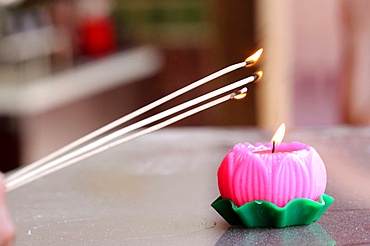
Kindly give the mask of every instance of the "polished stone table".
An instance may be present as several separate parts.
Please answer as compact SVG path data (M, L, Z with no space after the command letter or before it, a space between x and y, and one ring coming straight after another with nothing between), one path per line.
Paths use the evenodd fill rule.
M297 140L315 147L326 163L328 175L327 193L337 199L319 221L310 225L277 229L268 228L250 229L229 226L209 204L219 196L216 175L218 166L223 157L234 144L240 142L269 142L273 132L249 128L168 128L142 137L85 160L34 182L8 194L11 213L17 229L16 245L223 245L349 245L370 244L370 128L357 128L342 126L332 128L288 129L285 141Z

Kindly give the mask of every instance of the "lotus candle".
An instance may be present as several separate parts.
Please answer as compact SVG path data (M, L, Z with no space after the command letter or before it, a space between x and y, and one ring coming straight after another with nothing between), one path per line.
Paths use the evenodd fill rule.
M334 199L324 194L327 181L327 176L325 166L323 161L316 150L312 147L299 142L281 143L285 132L285 126L283 123L270 142L265 144L260 143L252 144L248 143L240 144L236 144L227 154L224 158L218 170L218 184L221 196L212 206L225 217L224 209L231 207L222 201L229 200L232 204L232 209L237 210L241 207L254 207L247 213L241 212L242 217L251 217L255 211L259 211L258 205L265 203L264 208L266 208L265 214L271 212L274 216L268 218L268 220L274 220L276 214L283 213L290 203L295 205L290 206L295 211L307 208L311 208L318 205L318 207L305 215L312 214L311 218L307 220L297 222L295 218L287 222L278 220L275 225L274 222L257 222L257 226L271 225L281 227L289 225L304 224L308 224L315 220L315 215L320 214L316 219L317 220ZM279 215L277 218L289 217L289 215ZM257 217L257 220L263 217L261 212ZM268 209L275 209L274 213ZM246 224L250 223L247 221L242 221ZM323 196L327 198L325 202Z
M277 132L270 143L263 144L257 143L253 145L249 143L235 145L227 154L220 165L218 172L218 183L220 192L222 198L230 198L238 207L253 200L263 200L271 202L280 207L284 206L291 200L295 198L307 198L316 201L324 193L326 186L327 178L325 166L317 151L313 148L300 142L283 143L279 144L277 138L282 139L281 134L285 128L283 124Z

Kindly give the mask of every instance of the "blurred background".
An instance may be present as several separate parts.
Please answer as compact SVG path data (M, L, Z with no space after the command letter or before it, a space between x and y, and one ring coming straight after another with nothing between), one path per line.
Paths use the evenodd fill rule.
M238 102L228 102L179 122L174 126L255 126L265 128L275 128L285 121L289 127L326 126L341 124L370 125L370 82L368 78L370 63L370 2L366 0L293 1L243 0L229 1L213 0L139 0L135 1L111 0L0 0L0 170L5 171L36 160L74 140L169 93L224 67L240 62L260 48L264 47L264 53L257 67L240 69L160 107L152 111L150 115L184 101L245 77L260 69L264 71L264 77L261 83L249 86L249 93L246 99Z

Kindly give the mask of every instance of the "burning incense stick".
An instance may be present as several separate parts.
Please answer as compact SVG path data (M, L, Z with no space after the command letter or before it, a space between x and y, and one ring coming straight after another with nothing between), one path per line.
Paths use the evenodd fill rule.
M51 173L91 156L99 153L117 145L128 141L140 136L164 127L203 110L229 100L242 98L241 95L246 95L246 88L215 100L185 112L170 119L124 138L111 142L112 141L117 138L141 127L162 119L198 104L247 84L259 80L263 73L260 71L246 78L189 101L174 107L131 125L127 127L112 133L93 142L84 146L61 157L51 161L35 169L29 171L6 182L7 191L10 191L41 177Z
M6 183L10 182L20 176L52 160L93 139L136 117L166 102L185 93L202 85L237 69L244 67L249 67L255 65L259 59L263 51L262 47L252 55L244 60L246 61L235 64L229 66L220 70L193 83L178 90L143 107L104 126L69 144L54 152L39 160L28 165L16 172L10 175L6 179Z

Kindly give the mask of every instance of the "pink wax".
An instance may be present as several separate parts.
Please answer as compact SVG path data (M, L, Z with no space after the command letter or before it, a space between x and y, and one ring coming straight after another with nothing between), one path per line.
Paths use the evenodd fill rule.
M273 143L257 143L253 145L249 143L235 145L228 153L223 160L218 171L218 185L222 198L227 198L232 200L236 206L240 206L248 202L256 200L263 200L271 202L280 207L284 207L289 201L295 198L308 198L316 201L324 193L326 186L327 178L325 166L321 158L315 149L309 146L299 142L284 143L284 142L276 146L274 154L271 150Z

